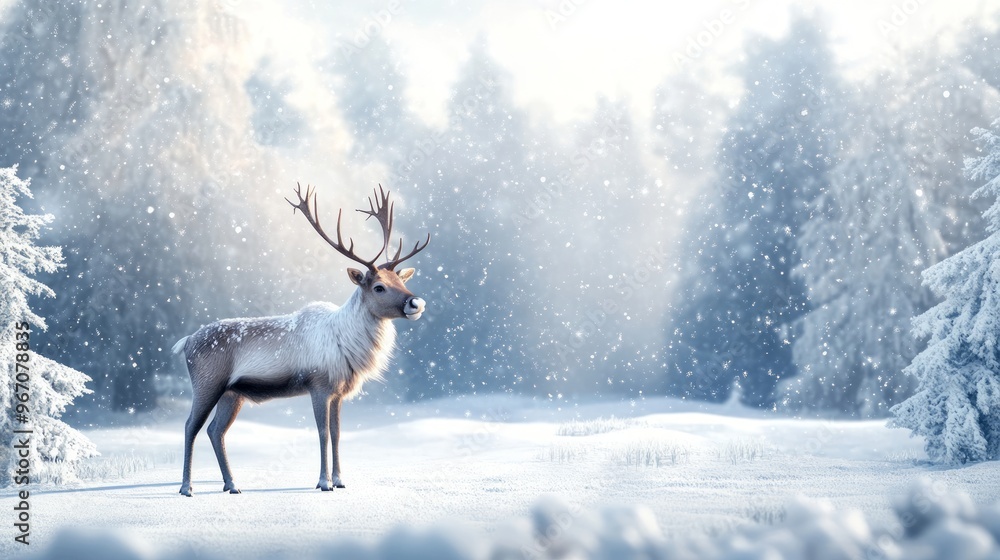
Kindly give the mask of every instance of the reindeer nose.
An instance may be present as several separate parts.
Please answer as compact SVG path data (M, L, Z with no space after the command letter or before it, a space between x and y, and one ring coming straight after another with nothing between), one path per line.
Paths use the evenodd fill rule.
M404 307L404 313L408 319L414 320L418 319L423 312L425 307L425 302L422 298L416 297L411 297L406 303Z

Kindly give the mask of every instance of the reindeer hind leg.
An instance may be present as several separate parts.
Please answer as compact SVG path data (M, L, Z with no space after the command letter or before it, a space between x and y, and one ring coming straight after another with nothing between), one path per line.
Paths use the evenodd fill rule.
M194 382L195 379L208 379L205 375L196 376L192 370L193 390L192 409L185 425L185 440L183 478L180 493L186 496L192 496L191 481L191 475L193 456L193 447L196 436L203 426L211 412L225 391L225 383L217 383L208 387Z
M207 432L212 443L224 480L224 486L223 491L227 491L232 494L242 493L234 482L225 447L224 436L235 420L244 402L244 398L231 391L227 391L223 395L216 406L216 413L208 428Z

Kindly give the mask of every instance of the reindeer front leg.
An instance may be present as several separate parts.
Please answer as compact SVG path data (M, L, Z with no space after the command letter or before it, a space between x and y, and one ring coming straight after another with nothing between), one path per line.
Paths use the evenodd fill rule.
M311 394L312 401L320 442L321 460L321 464L319 481L316 487L324 491L332 490L329 463L328 461L330 445L330 410L331 396L327 393L323 393L319 391L313 391Z
M346 488L341 480L340 476L339 449L340 425L340 417L342 398L336 395L331 402L330 423L330 438L332 442L332 463L333 473L332 484L337 488Z

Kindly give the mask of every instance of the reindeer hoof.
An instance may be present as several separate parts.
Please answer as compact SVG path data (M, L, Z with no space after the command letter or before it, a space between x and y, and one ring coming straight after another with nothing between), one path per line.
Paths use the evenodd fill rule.
M242 492L232 483L227 483L226 485L225 483L223 490L224 492L228 491L231 494L239 494Z
M322 480L317 484L316 488L320 489L324 491L331 491L337 488L346 488L342 482L339 477L335 477L333 481L328 481Z
M179 492L181 494L188 497L192 497L192 491L190 487L191 486L182 486Z

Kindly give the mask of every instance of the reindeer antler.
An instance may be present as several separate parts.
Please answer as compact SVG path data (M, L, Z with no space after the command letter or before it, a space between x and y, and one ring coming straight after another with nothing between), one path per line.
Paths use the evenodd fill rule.
M338 210L337 231L336 229L337 240L333 241L325 232L319 222L315 190L307 185L306 197L302 196L300 183L297 183L296 194L299 200L298 205L285 198L293 208L293 215L296 210L301 210L304 216L322 238L336 250L350 259L362 264L372 272L376 272L375 262L385 250L385 245L372 260L365 260L356 255L353 250L354 246L353 239L349 238L350 245L345 247L342 240L341 227L342 209Z
M400 258L403 242L401 237L399 241L399 247L392 259L388 259L388 249L391 239L394 220L394 203L389 202L389 192L385 191L379 183L378 191L373 191L375 202L369 197L370 210L359 209L359 211L377 219L382 227L384 240L383 250L387 256L387 262L379 266L380 269L393 270L395 266L418 253L428 245L430 240L430 233L422 246L417 242L413 250L405 256Z
M379 268L390 270L393 270L395 266L415 255L427 247L431 238L431 234L429 232L426 239L422 245L419 241L415 243L414 248L405 256L401 258L399 256L402 249L403 241L401 237L399 241L399 246L393 258L385 263L379 266Z
M374 274L377 270L374 263L383 253L387 255L392 235L394 204L389 201L389 193L384 190L379 183L378 191L373 191L375 198L369 197L370 210L358 209L357 211L376 218L383 230L383 246L373 259L369 260L360 259L353 251L353 239L349 238L350 245L345 247L342 240L341 229L342 208L338 211L337 232L337 242L332 241L319 224L315 190L308 185L305 198L301 193L301 185L297 182L296 194L299 200L298 205L285 198L293 206L293 211L300 210L319 235L340 253L357 262L364 265ZM423 250L430 243L430 233L422 245L418 241L411 252L400 259L403 241L399 239L399 246L394 257L377 268L392 271L396 265L408 259Z
M375 201L369 196L370 210L359 209L356 211L368 215L366 220L374 216L382 228L383 234L383 247L379 254L385 252L390 242L394 218L393 214L394 208L394 203L389 203L389 193L385 192L379 183L377 191L372 190L375 197Z

